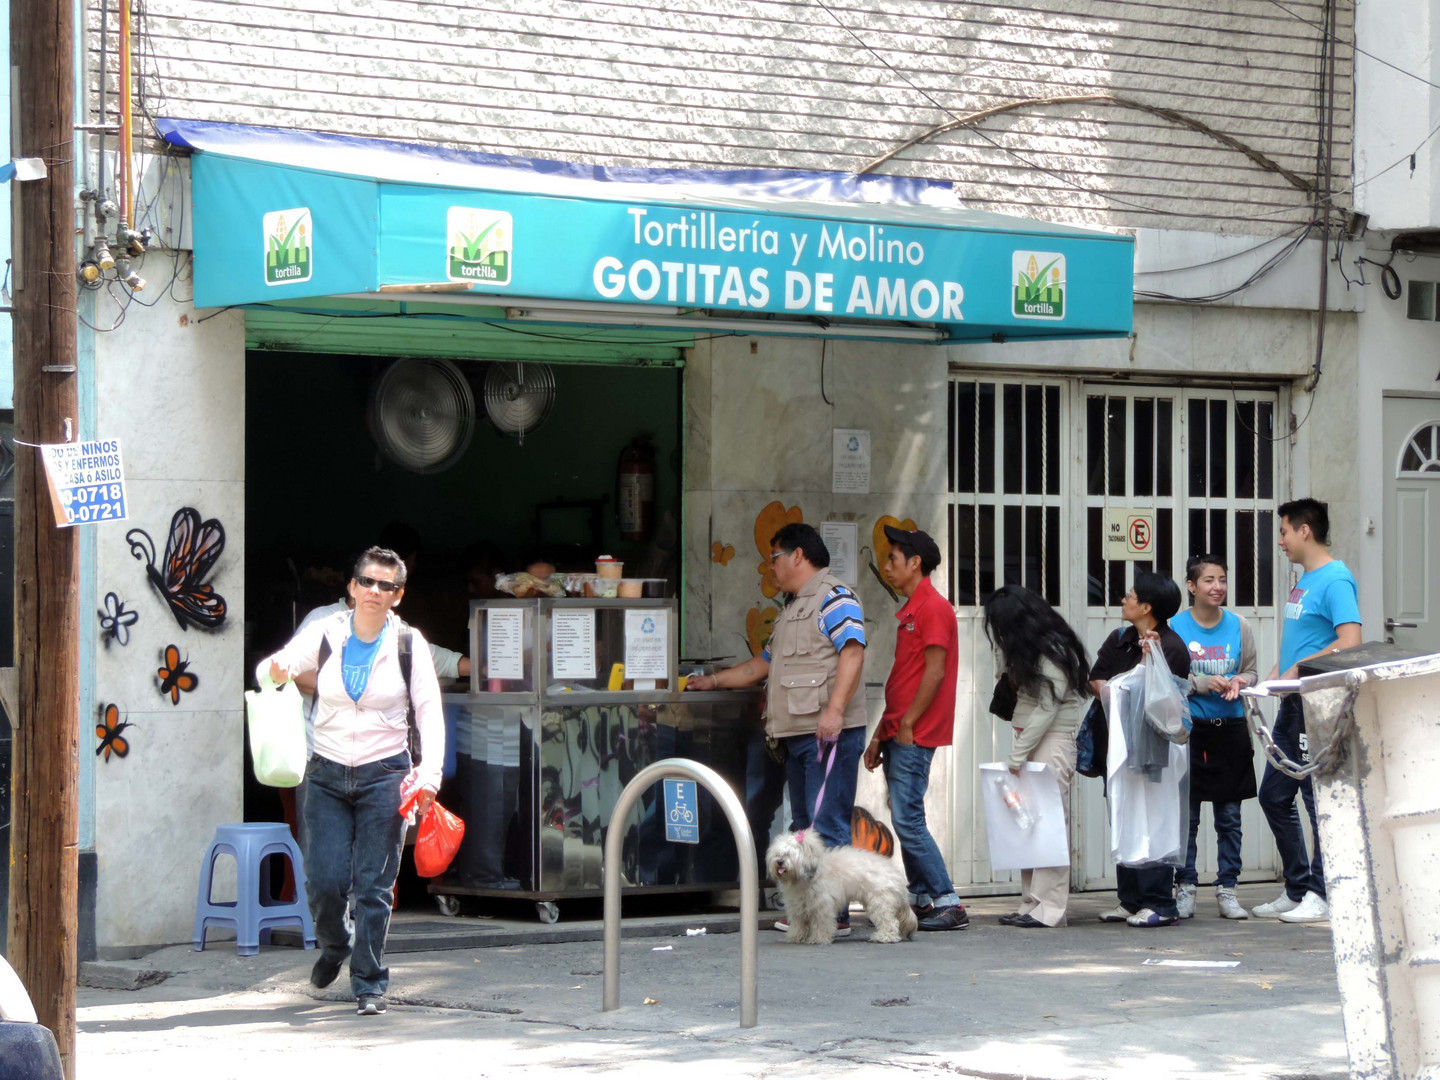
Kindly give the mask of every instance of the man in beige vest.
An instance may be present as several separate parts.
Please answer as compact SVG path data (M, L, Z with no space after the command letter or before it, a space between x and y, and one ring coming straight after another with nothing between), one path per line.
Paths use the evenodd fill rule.
M761 655L710 676L690 678L687 689L708 690L751 686L767 679L767 735L785 747L792 832L813 827L831 848L849 844L859 761L865 747L866 711L862 680L866 640L863 611L855 593L828 570L830 556L818 532L808 524L791 522L771 537L771 560L778 585L793 598L776 621L769 644ZM850 933L848 911L840 913L837 934Z

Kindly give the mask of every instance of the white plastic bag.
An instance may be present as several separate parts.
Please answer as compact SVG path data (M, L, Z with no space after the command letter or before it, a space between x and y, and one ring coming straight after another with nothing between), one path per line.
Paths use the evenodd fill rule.
M1168 742L1183 744L1188 742L1192 724L1187 698L1188 687L1173 675L1156 641L1152 642L1143 659L1145 674L1145 717L1149 724Z
M263 785L283 788L297 786L304 777L307 760L307 750L302 697L292 680L277 688L267 673L261 682L259 690L245 692L249 735L256 779Z
M1185 744L1169 743L1166 763L1156 776L1128 768L1129 750L1121 717L1126 710L1144 709L1146 672L1141 665L1109 681L1107 694L1111 719L1107 766L1111 853L1117 864L1128 866L1165 865L1184 866L1189 826L1189 749Z

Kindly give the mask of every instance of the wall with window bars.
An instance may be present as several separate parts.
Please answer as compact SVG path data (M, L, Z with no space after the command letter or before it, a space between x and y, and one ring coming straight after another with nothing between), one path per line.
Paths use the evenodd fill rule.
M900 0L824 5L808 0L689 0L661 5L610 0L501 0L487 5L410 0L144 0L137 6L139 105L146 113L389 138L545 158L668 167L771 167L852 172L948 121L1015 102L1108 93L1146 108L1091 102L1026 105L905 149L880 171L950 182L967 206L1059 222L1155 227L1282 232L1307 221L1320 153L1319 29L1326 0L1234 0L1221 6L1170 1L1058 0L1040 7L1017 0L976 3ZM1334 191L1350 188L1353 0L1340 0L1331 168ZM98 85L101 7L108 2L110 119L114 122L116 0L89 0L86 45L94 85ZM1172 110L1254 151L1253 157L1155 110Z

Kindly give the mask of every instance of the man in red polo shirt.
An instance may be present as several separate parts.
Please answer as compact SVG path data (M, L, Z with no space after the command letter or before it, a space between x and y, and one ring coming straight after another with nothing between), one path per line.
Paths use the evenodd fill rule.
M970 920L953 887L943 858L927 827L924 803L935 748L952 744L958 661L958 633L954 608L930 585L929 576L942 561L937 543L923 531L905 531L889 526L884 529L892 547L884 570L891 584L908 599L899 612L895 660L886 685L884 713L863 758L869 771L882 765L889 789L892 820L909 884L910 900L920 918L919 928L924 931L966 929Z

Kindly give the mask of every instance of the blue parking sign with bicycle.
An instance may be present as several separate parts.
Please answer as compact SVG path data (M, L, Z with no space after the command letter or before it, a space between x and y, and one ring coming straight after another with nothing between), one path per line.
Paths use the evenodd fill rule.
M663 809L665 817L666 840L671 842L699 844L699 821L696 782L687 780L664 779L663 784Z

